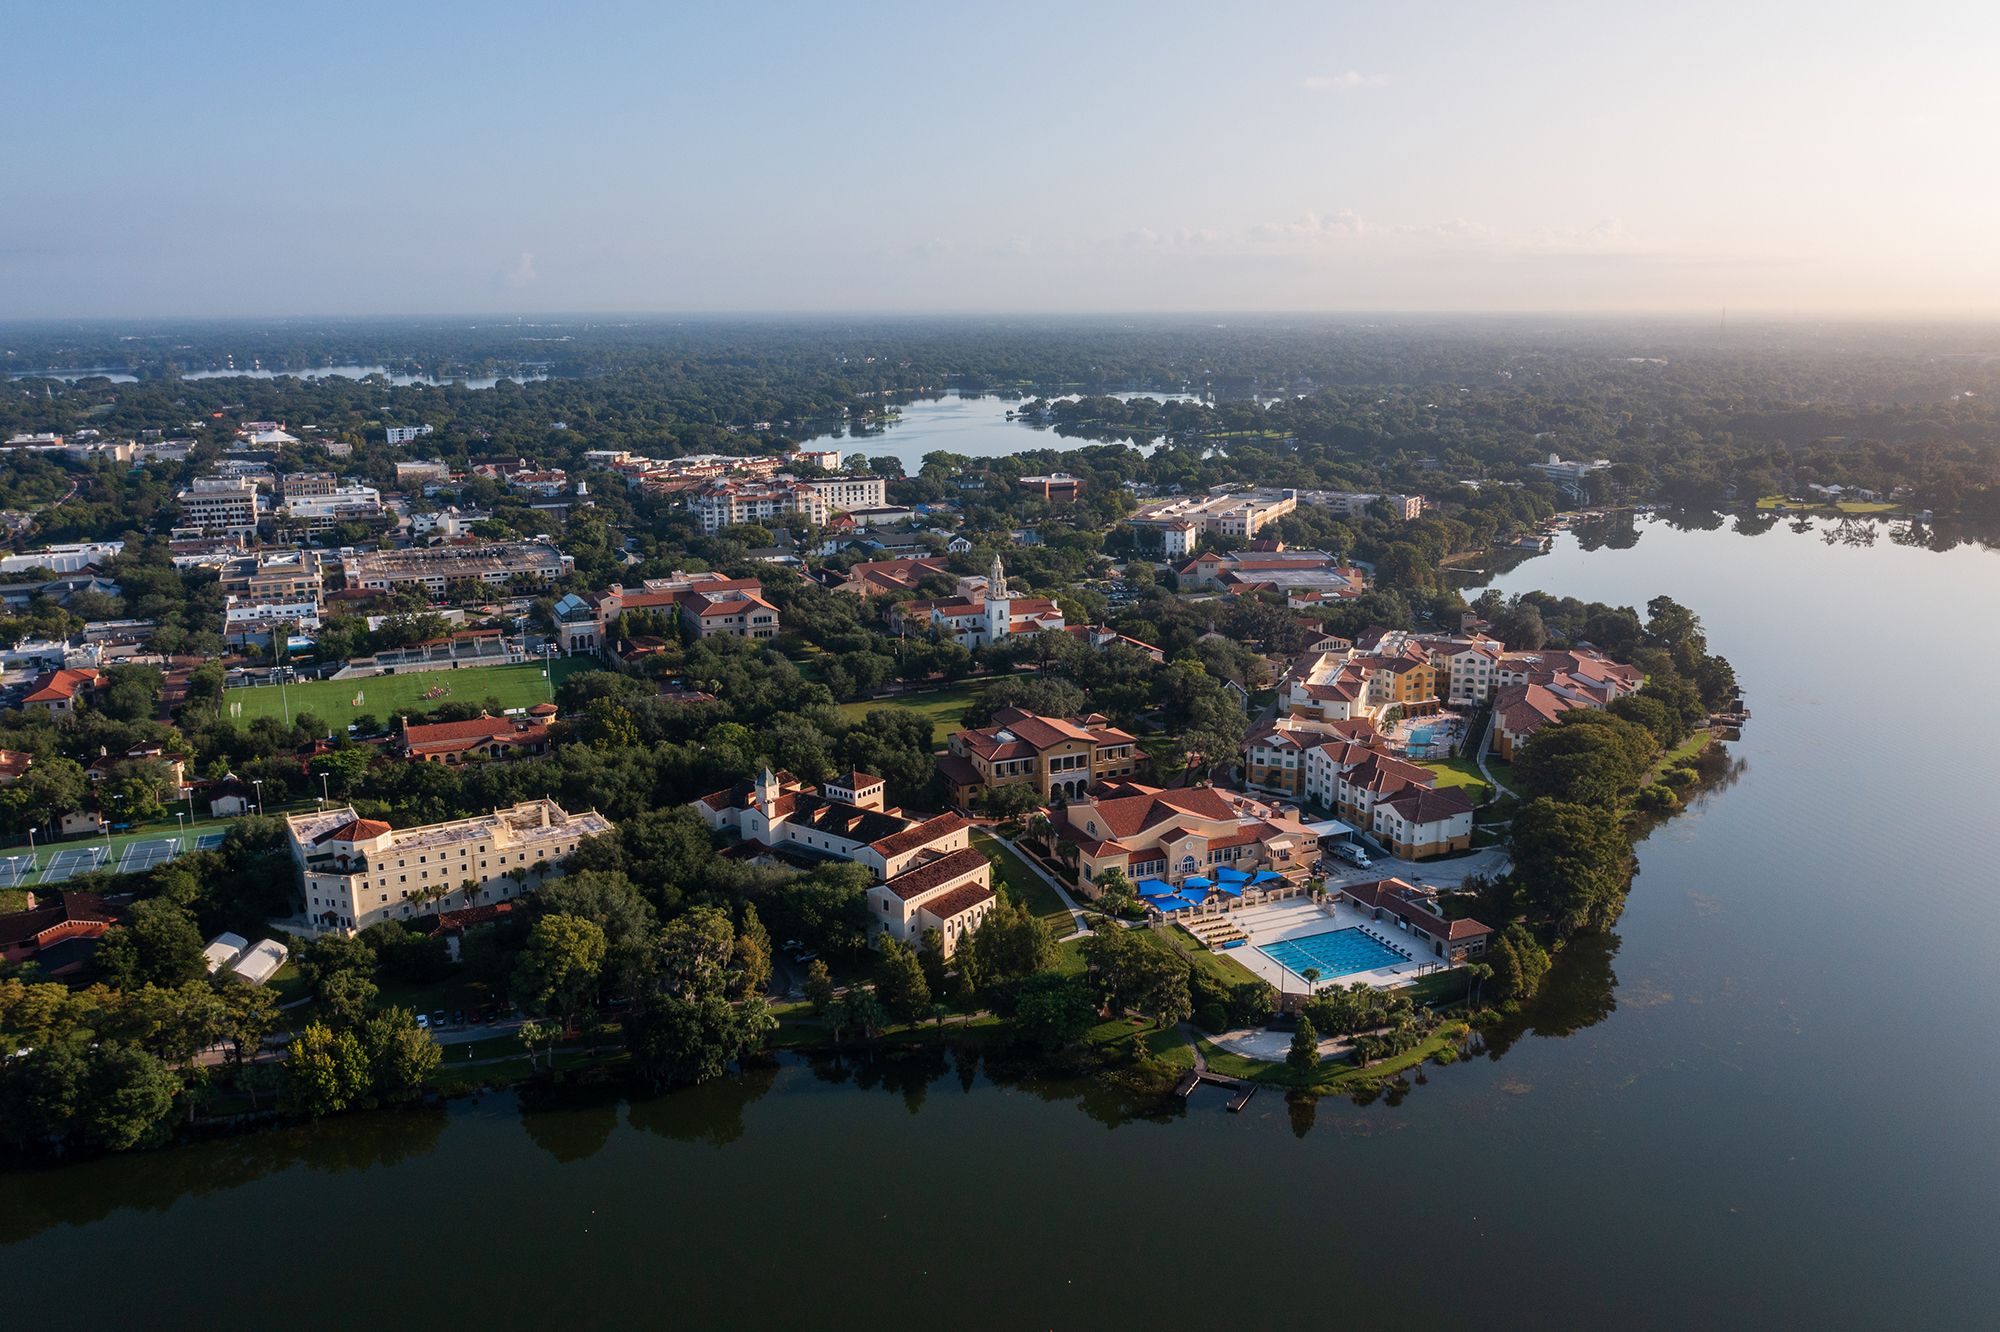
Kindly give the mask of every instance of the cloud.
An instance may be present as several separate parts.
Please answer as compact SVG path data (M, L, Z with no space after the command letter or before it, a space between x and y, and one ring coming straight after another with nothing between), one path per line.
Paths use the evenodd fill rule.
M1350 69L1340 73L1311 75L1304 77L1300 82L1300 87L1313 92L1340 92L1387 86L1391 80L1386 74L1362 72Z
M513 265L502 273L503 284L510 287L520 287L533 284L538 277L533 252L522 251Z

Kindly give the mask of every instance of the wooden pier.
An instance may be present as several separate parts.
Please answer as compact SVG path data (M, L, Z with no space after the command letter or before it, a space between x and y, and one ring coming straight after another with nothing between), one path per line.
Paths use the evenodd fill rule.
M1198 1086L1205 1084L1219 1086L1236 1093L1228 1100L1227 1107L1231 1112L1240 1112L1256 1092L1256 1084L1203 1070L1189 1072L1183 1076L1175 1090L1175 1094L1185 1101Z

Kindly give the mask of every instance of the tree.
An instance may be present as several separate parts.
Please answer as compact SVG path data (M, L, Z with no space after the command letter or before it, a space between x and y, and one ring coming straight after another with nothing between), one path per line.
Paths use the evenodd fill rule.
M379 992L375 982L359 972L344 970L327 973L315 993L317 1011L336 1028L351 1029L358 1027L366 1020Z
M655 1090L694 1084L720 1077L741 1048L744 1036L735 1012L718 992L710 992L689 998L670 993L651 994L628 1015L624 1025L625 1038L637 1075Z
M947 979L943 935L941 930L934 926L924 929L920 937L917 955L923 974L934 1000L942 997L945 992Z
M546 1016L559 1016L565 1033L573 1028L575 1015L593 999L608 947L603 930L591 920L560 913L543 916L530 931L515 970L512 992L517 1002ZM555 1050L552 1044L550 1068L554 1068Z
M276 995L266 987L237 980L220 987L224 1010L221 1034L231 1045L230 1060L240 1078L244 1066L261 1049L264 1039L277 1029L280 1013Z
M931 1002L931 991L915 951L905 942L886 935L883 940L876 992L890 1018L901 1024L913 1024L927 1011Z
M442 1060L441 1048L429 1032L417 1026L413 1012L404 1008L389 1008L372 1015L359 1035L367 1054L372 1076L371 1089L376 1100L394 1103L413 1100L420 1096L425 1084Z
M721 990L734 945L735 936L726 912L716 907L696 906L662 928L656 947L655 967L658 983L664 991L686 998Z
M581 870L551 881L535 893L534 904L544 913L568 915L591 921L603 931L606 943L604 978L614 994L636 994L652 970L658 931L653 907L623 871Z
M1526 794L1572 803L1606 807L1619 806L1635 792L1659 748L1651 733L1641 726L1603 711L1578 708L1533 734L1515 757L1515 780Z
M1504 1002L1518 1001L1531 997L1538 988L1549 967L1549 956L1524 925L1516 922L1495 938L1489 948L1492 975L1496 996Z
M372 1078L367 1052L353 1030L336 1031L320 1022L311 1022L288 1048L284 1102L291 1112L315 1118L345 1110L367 1092Z
M871 1039L880 1034L887 1024L887 1018L883 1006L873 991L861 986L851 986L843 1003L845 1021L850 1024L866 1039Z
M113 987L130 991L149 983L171 987L206 974L202 937L191 915L177 904L159 899L148 899L133 905L125 923L108 930L99 943L95 965Z
M181 1084L157 1058L133 1045L112 1042L100 1046L91 1052L80 1110L80 1126L87 1140L107 1150L121 1151L160 1138Z
M809 964L803 986L804 994L811 1003L815 1014L823 1017L834 1000L835 990L830 973L824 961L816 958Z
M773 970L772 951L769 933L760 920L754 906L746 903L743 908L741 923L736 936L732 957L736 974L736 993L740 996L762 995L769 984Z
M1310 1077L1316 1072L1320 1064L1317 1030L1309 1016L1301 1015L1298 1026L1292 1037L1286 1063L1300 1077Z
M989 911L972 933L970 943L973 962L980 984L988 984L1028 976L1051 968L1057 954L1053 932L1046 922L1034 916L1023 902L1002 902Z
M1615 919L1630 879L1631 845L1615 811L1609 809L1536 798L1519 808L1510 831L1509 845L1522 902L1531 915L1547 921L1558 937L1583 929L1606 929Z
M1016 990L1014 1011L1010 1020L1013 1030L1022 1041L1046 1051L1056 1051L1078 1043L1095 1025L1097 1014L1090 985L1085 978L1043 971L1022 980Z

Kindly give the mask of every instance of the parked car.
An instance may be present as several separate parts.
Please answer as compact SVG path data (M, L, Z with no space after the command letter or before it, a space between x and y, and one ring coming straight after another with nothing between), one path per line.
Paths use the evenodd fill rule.
M428 1030L431 1025L426 1014L418 1013L415 1017L415 1023L420 1030Z
M441 1029L445 1027L447 1023L447 1013L441 1009L431 1014L430 1020L431 1024L434 1028Z
M466 1025L466 1015L464 1010L455 1010L452 1015L452 1025L456 1027L462 1027Z

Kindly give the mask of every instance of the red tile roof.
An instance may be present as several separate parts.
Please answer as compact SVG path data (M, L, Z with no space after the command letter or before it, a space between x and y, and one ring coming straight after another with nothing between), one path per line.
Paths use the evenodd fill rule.
M883 886L901 900L908 901L948 884L968 874L990 870L990 865L983 852L967 847L925 862L887 880Z

